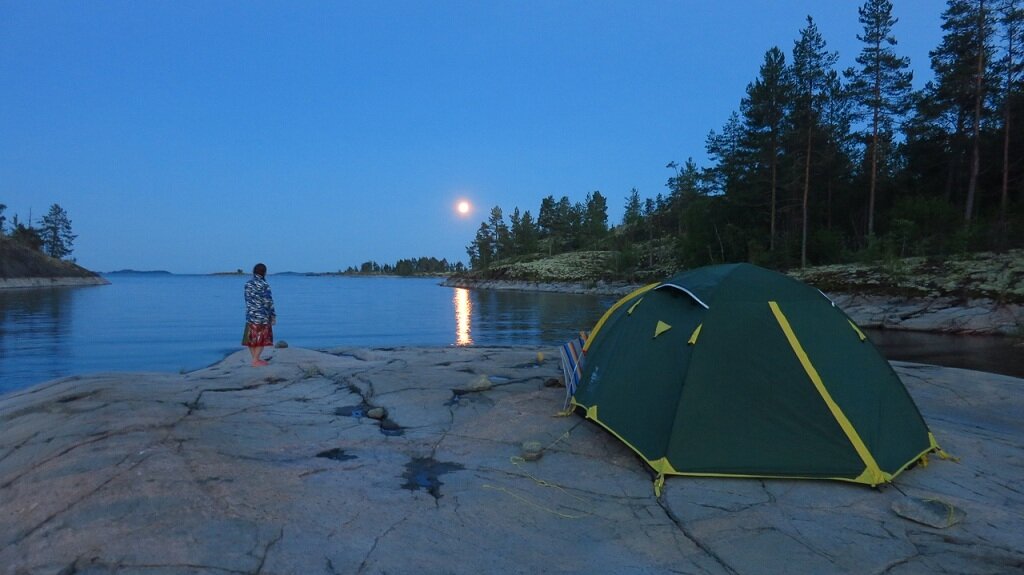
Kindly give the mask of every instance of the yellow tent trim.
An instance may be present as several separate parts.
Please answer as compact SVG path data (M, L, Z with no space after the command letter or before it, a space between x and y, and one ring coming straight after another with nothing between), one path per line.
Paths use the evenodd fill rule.
M873 486L891 480L891 476L882 472L877 463L853 426L841 409L831 396L792 329L787 319L775 301L768 301L769 306L799 361L834 417L850 441L866 467L865 471L853 481L869 484Z
M653 461L648 461L648 464L657 472L662 475L669 474L680 475L679 471L675 470L666 457L663 457Z
M866 335L856 326L853 321L848 319L848 322L853 329L858 335L859 339L863 342L867 339Z
M595 325L583 348L584 352L588 351L591 344L594 340L596 335L607 320L617 309L632 299L654 288L660 284L657 282L642 287L634 291L621 299L608 309Z
M640 297L627 311L627 315L632 315L633 312L638 305L642 302L644 298Z
M688 345L693 345L696 343L702 328L702 324L699 324L694 331L688 341Z
M694 477L740 478L755 479L793 479L832 480L852 483L876 485L879 481L871 482L875 477L865 472L856 478L836 476L829 477L817 476L807 476L792 474L753 474L691 471L680 471L674 468L665 456L655 460L651 460L635 446L598 418L598 409L596 405L588 407L578 403L573 398L571 402L573 407L583 407L586 412L586 417L601 426L634 452L656 472L655 487L656 495L660 495L661 488L667 475ZM891 474L880 472L881 476L889 481L931 451L939 449L930 433L932 444L928 449L910 460L896 472Z
M659 320L656 326L654 336L655 338L672 328L672 326L664 322Z

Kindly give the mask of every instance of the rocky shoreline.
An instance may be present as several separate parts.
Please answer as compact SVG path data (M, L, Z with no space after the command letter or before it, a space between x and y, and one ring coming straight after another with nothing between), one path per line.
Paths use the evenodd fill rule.
M1024 305L1001 303L988 298L967 299L948 297L907 297L894 295L827 293L828 297L862 327L898 330L970 335L991 335L1015 337L1024 337ZM441 285L469 289L506 290L618 296L624 296L642 285L623 282L539 282L496 280L475 280L463 278L450 278Z
M110 285L109 281L99 276L92 276L90 277L40 277L18 278L0 278L0 290L5 289L15 289L38 288L92 286L103 285Z
M252 368L244 350L193 373L109 373L58 380L0 397L0 572L84 574L357 573L698 573L730 575L771 573L1000 574L1024 570L1024 496L1017 485L1024 469L1021 378L898 362L895 367L942 447L960 462L938 460L905 471L892 486L877 489L831 481L671 477L656 497L649 468L609 432L580 416L554 417L564 403L557 349L544 347L448 348L332 349L274 349L269 368Z

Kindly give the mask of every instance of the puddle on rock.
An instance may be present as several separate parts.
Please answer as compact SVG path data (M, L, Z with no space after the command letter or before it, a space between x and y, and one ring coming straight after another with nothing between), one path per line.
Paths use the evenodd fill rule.
M443 484L439 478L443 474L464 469L461 464L449 462L441 462L429 457L427 458L415 458L406 464L406 471L402 474L406 481L401 487L412 491L424 489L436 499L441 497L440 488Z
M346 454L340 447L319 452L316 456L318 458L324 458L339 461L345 461L355 459L357 456Z

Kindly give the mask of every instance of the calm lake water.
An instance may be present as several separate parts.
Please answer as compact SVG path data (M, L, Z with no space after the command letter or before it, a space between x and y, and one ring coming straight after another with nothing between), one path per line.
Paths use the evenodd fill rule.
M59 377L107 371L188 371L208 366L239 350L244 317L242 289L248 277L133 274L112 274L110 286L0 291L0 394ZM269 276L279 317L274 336L294 346L317 349L354 346L557 345L573 337L578 330L589 330L616 297L457 289L438 286L438 279L281 276ZM1024 354L1007 339L872 331L869 336L891 358L1024 376Z
M155 274L110 274L108 286L19 290L0 290L0 394L58 377L107 371L191 371L217 362L239 349L244 321L243 287L249 276L202 276ZM287 341L289 345L316 349L345 346L555 345L568 340L579 330L590 328L615 298L609 297L467 290L441 287L438 279L272 275L267 278L272 287L278 318L274 339Z

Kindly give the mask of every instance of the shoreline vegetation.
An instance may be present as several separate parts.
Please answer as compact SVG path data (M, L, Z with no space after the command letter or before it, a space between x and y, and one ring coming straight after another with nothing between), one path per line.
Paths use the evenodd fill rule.
M940 259L917 257L789 270L787 274L818 288L863 327L928 332L1007 336L1024 338L1024 250L1012 250L1002 253L979 253ZM453 275L441 285L473 289L512 290L623 296L649 282L632 282L619 278L612 272L616 252L574 252L531 261L492 266L489 270Z
M987 252L944 258L892 258L866 263L836 264L789 270L788 274L821 290L862 327L943 333L1008 336L1024 340L1024 250L1018 249L1001 253ZM440 279L443 286L474 289L530 291L615 296L623 296L651 281L632 281L616 271L617 251L579 251L491 265L489 269L448 274L435 271L396 273L396 269L375 268L329 272L284 272L277 274L317 277L411 277ZM0 289L43 288L106 285L109 280L74 263L53 258L6 240L0 242ZM118 270L108 274L171 275L166 271ZM212 276L247 275L244 270L208 274Z
M82 267L73 262L52 257L26 246L19 242L0 236L0 289L8 289L100 285L105 285L110 283L98 274Z

